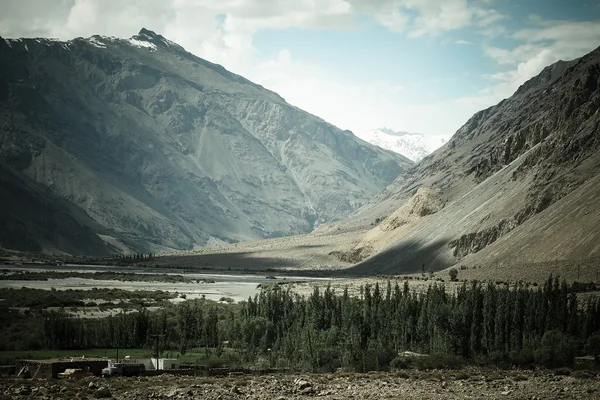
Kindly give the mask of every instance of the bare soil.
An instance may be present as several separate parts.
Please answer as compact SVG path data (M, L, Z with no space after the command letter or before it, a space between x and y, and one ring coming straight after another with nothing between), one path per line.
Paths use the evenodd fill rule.
M47 380L43 379L25 380L13 378L0 380L0 399L85 399L89 398L138 399L292 399L317 398L332 399L504 399L600 399L600 381L595 373L584 371L573 372L570 376L557 375L550 371L501 371L474 369L466 369L458 371L411 371L392 373L373 373L363 374L345 373L310 375L292 375L240 376L219 378L181 377L166 375L155 377L102 379L98 378L87 378L79 380Z

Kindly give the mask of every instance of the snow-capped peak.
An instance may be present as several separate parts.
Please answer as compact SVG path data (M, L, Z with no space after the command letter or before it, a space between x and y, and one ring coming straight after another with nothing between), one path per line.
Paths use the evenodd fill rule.
M413 133L401 131L395 131L385 127L374 129L355 133L358 137L370 143L385 149L391 150L404 156L415 162L417 162L443 145L448 139L445 137L437 135L427 135L419 133Z

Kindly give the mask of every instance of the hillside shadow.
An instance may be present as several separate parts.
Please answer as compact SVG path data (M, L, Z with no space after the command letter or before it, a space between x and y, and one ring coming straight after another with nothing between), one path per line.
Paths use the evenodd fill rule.
M425 272L436 271L449 267L450 263L444 260L441 256L448 243L447 241L439 240L427 245L416 241L409 241L401 244L377 254L371 258L367 259L344 271L346 275L355 276L370 276L380 274L388 274L393 275L417 273L421 273L423 268Z
M227 268L236 269L247 269L252 270L274 268L289 268L300 264L300 262L294 262L290 260L268 257L256 257L256 253L244 252L234 252L230 253L221 253L203 254L172 257L168 262L175 262L176 264L188 267L196 267L203 270L203 267L211 267L221 269Z
M447 241L439 241L426 245L421 242L409 241L387 250L351 267L343 269L320 269L316 270L303 268L310 255L296 259L257 256L258 252L241 252L202 254L170 257L164 260L164 265L174 265L198 272L218 272L252 274L270 272L287 275L340 278L347 277L361 277L385 274L394 275L416 273L420 273L424 264L426 273L439 270L451 265L440 257L447 245ZM323 247L320 245L313 246L298 246L307 248L316 247Z

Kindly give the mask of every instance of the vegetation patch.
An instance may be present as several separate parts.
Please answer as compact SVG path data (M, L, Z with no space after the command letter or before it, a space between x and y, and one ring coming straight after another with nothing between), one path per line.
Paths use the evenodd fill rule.
M354 371L359 372L401 370L408 368L426 371L421 374L423 378L443 379L438 370L460 370L472 362L510 367L520 363L555 368L573 367L576 355L599 352L600 304L594 296L580 302L572 287L552 277L545 284L533 289L521 283L512 286L476 283L464 284L451 294L441 284L433 283L426 291L412 292L405 281L402 288L397 281L360 287L359 296L350 296L347 289L340 293L328 286L324 291L316 287L309 296L301 296L282 286L274 285L247 301L236 304L199 299L166 305L163 309L151 312L143 308L134 313L123 313L100 319L75 318L62 311L40 311L28 316L39 328L31 330L30 339L39 349L80 350L99 348L152 349L158 344L161 351L184 357L190 362L212 370L220 369L224 375L236 368L316 372ZM489 382L511 378L492 371L482 378ZM455 379L467 379L463 375L455 374Z
M13 271L4 269L0 271L0 280L39 281L46 281L50 279L60 279L77 278L97 280L112 280L128 282L155 282L178 283L191 283L205 280L191 279L180 275L145 273L144 274L136 273L102 271L94 272L62 271Z

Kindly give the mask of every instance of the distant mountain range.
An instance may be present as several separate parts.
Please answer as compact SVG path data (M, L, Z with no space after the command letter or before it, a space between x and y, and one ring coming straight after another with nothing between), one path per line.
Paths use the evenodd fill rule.
M366 141L379 147L393 151L406 157L415 162L419 161L446 143L447 139L440 136L420 134L421 133L412 133L400 131L394 131L388 128L382 127L383 128L373 129L356 133L357 136Z
M361 141L351 134L286 103L279 95L192 54L157 33L144 29L130 39L96 36L64 42L41 38L0 40L0 199L3 205L0 214L0 246L38 251L96 254L138 251L166 251L311 232L317 225L346 216L378 193L414 163L405 157Z

